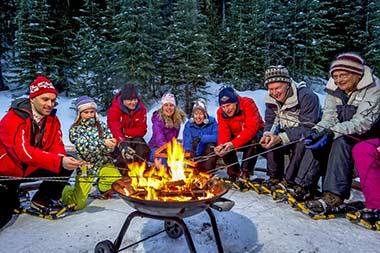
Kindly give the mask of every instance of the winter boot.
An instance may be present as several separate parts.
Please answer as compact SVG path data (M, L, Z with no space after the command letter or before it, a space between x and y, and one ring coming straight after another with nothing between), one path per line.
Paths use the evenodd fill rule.
M66 209L65 205L59 200L36 198L33 197L32 201L30 203L30 208L32 212L41 214L42 216L53 215L57 215L57 217L60 213L65 211Z
M380 210L376 209L371 209L365 208L356 212L351 212L346 214L346 218L352 221L355 221L360 223L366 227L373 230L380 231Z
M79 210L83 209L86 205L87 203L87 199L92 187L92 184L94 180L94 176L77 176L75 182L74 188L68 185L63 190L61 199L63 203L70 207L72 206L74 210Z
M343 200L341 197L330 192L324 192L322 198L315 200L306 201L305 203L305 207L313 214L321 215L326 214L335 213L336 209L337 208L341 205L343 204Z
M267 193L271 194L271 188L276 185L280 183L280 180L275 178L270 178L262 182L261 187L260 185L261 190L265 193Z
M284 179L279 183L275 185L270 188L273 200L278 201L282 201L287 199L287 192L291 189L293 184L290 182Z

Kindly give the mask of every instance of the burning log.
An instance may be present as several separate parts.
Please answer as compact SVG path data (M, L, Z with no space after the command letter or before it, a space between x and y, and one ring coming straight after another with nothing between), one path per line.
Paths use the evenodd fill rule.
M173 181L165 183L166 187L171 189L174 188L179 187L177 186L182 186L186 185L185 181L183 180L176 180L178 181Z

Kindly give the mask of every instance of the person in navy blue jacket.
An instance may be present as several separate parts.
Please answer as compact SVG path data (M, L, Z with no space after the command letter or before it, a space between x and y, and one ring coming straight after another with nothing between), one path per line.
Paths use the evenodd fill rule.
M207 111L206 102L204 99L200 98L194 102L191 118L186 122L183 135L183 143L185 152L190 153L193 157L206 156L212 153L217 143L218 133L218 126L215 118L208 115ZM216 164L217 156L212 155L204 159L199 159L203 161L197 164L200 171L207 171L215 168Z

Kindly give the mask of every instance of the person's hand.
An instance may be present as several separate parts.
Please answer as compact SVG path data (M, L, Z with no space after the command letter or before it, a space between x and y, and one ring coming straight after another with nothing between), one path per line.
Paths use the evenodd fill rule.
M306 137L305 138L303 141L304 144L307 149L317 149L322 147L327 144L329 140L333 139L334 135L333 131L329 129L325 129L320 132L313 132Z
M271 134L272 133L267 133L260 139L260 143L262 147L268 149L282 142L281 138L277 135Z
M112 138L108 139L104 139L105 146L109 148L115 148L116 144L116 140L115 138Z
M72 157L66 156L65 155L62 159L62 164L63 168L67 170L71 170L71 171L85 164L86 164L86 162L79 160L76 159Z
M133 148L130 147L128 142L127 142L124 141L119 143L118 148L120 152L122 157L127 160L131 160L133 159L136 152Z
M234 149L234 147L232 143L233 142L226 142L228 143L221 144L216 147L215 146L214 152L219 156L223 156L229 152Z

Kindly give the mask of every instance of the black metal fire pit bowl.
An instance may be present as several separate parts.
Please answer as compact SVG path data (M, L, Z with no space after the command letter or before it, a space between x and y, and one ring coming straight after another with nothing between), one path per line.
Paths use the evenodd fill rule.
M107 240L98 243L95 248L95 253L110 253L119 252L161 233L166 232L168 236L175 239L184 234L188 245L189 251L192 253L196 252L195 246L188 228L183 219L197 214L205 210L209 216L214 234L219 253L223 253L223 249L215 217L211 209L212 208L219 211L228 211L234 206L234 202L221 196L228 192L229 186L220 179L212 178L209 182L207 189L213 193L214 197L200 200L178 201L169 201L147 200L127 196L124 190L125 187L130 187L131 182L129 178L125 178L115 181L112 187L114 191L118 193L125 202L136 210L128 215L117 238L114 242ZM164 221L164 230L132 244L120 249L120 246L131 221L134 217L145 217Z

